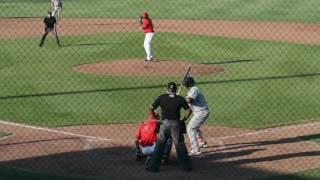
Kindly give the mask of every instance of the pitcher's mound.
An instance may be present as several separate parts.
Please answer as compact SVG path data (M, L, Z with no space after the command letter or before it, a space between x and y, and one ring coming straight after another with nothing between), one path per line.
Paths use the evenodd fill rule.
M214 73L223 72L224 70L223 68L215 65L197 64L182 61L170 60L157 60L147 63L143 60L135 59L131 59L129 60L122 60L102 62L98 63L90 64L76 65L73 69L80 72L89 73L93 73L101 75L105 75L128 76L146 76L144 75L153 76L160 76L158 75L167 76L180 76L184 74L189 64L192 66L190 71L192 75L204 75Z

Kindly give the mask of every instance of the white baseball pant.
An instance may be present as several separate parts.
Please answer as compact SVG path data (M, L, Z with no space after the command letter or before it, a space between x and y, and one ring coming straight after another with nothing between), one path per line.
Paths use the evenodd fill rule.
M206 122L208 118L210 113L208 109L204 109L200 111L195 111L194 110L193 115L187 127L187 130L191 145L192 150L200 151L199 144L199 138L201 141L205 141L204 140L202 136L202 133L200 129L201 125L202 125Z
M56 20L57 23L57 25L60 20L60 17L62 9L61 7L54 7L54 11L52 12L52 16L54 16Z
M151 51L152 45L152 41L155 35L155 33L151 32L150 33L146 33L145 36L144 43L144 47L146 54L146 60L151 60L153 58L152 49Z

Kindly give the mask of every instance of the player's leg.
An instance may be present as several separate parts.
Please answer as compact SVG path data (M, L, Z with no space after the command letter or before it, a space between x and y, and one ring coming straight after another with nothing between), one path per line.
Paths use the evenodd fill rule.
M192 165L189 157L188 154L187 148L184 141L184 137L183 133L181 133L179 125L179 123L175 122L177 123L171 123L171 134L172 140L175 145L178 158L182 165L184 170L188 171L192 169Z
M148 46L148 39L149 41L147 34L145 34L144 42L144 46L143 44L146 55L146 59L144 60L148 60L148 53L149 55Z
M48 30L50 29L45 28L44 32L43 33L42 37L40 41L39 46L42 47L46 38L46 37L50 31Z
M165 124L164 124L160 126L159 135L158 139L155 146L154 153L153 153L149 162L147 165L146 169L149 171L158 171L159 166L161 165L161 161L164 151L165 144L167 140L168 136L169 137L166 133L168 126Z
M203 111L193 112L193 115L188 125L187 130L191 145L191 149L192 149L190 153L193 154L200 154L200 145L204 145L203 142L199 142L198 138L199 139L204 141L201 130L200 131L200 126L205 123L209 116L209 111L205 110L201 110Z
M57 24L61 21L60 20L62 9L61 7L57 7L56 10L55 16Z
M52 12L52 16L55 17L57 23L58 23L57 14L57 7L54 7L53 11Z
M199 147L202 148L207 148L208 146L207 142L206 141L200 128L200 127L196 130L196 138L198 142ZM199 119L200 125L201 127L206 122L210 114L209 110L204 110L200 112L201 114L199 115Z
M198 113L194 112L193 111L193 115L189 122L187 126L187 131L189 138L191 146L190 156L191 155L196 155L201 153L200 150L200 148L196 137L198 129L200 128L201 123L199 121Z
M146 53L146 60L148 61L152 60L153 56L152 54L151 47L153 45L151 45L154 35L154 33L146 33L145 36L144 44L144 48Z
M150 53L149 57L150 55L150 60L153 60L154 57L153 56L152 46L153 40L155 36L155 33L151 33L150 38L149 47Z
M164 150L164 153L162 159L163 163L166 163L164 164L168 163L169 160L172 147L172 139L173 138L169 137L166 142Z
M56 27L54 31L54 32L56 40L56 42L58 46L59 48L60 46L60 42L58 34Z
M58 8L54 7L52 12L52 16L55 17L56 21L57 23L58 21L56 16L57 12L57 9Z

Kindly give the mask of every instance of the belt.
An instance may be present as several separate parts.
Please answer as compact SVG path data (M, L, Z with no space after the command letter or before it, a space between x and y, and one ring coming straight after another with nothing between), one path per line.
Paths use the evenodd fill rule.
M178 123L179 121L180 120L175 120L163 119L162 121L165 123Z

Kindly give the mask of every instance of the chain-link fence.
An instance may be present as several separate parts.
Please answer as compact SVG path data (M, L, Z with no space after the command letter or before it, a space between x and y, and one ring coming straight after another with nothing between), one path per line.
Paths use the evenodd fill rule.
M319 116L320 36L319 13L320 1L314 0L201 0L163 0L159 1L145 0L124 1L120 0L64 0L60 1L38 0L0 0L0 179L180 179L320 179L320 131ZM156 142L153 138L148 145L141 141L138 150L135 143L139 137L139 127L149 116L150 106L159 114L160 128ZM173 107L166 101L161 101L157 98L163 94L169 97L171 90L166 88L168 82L176 82L178 94L183 97L180 103L172 103L181 107L180 118L166 114ZM186 122L187 133L178 136L181 126L168 125L166 119L182 120L190 105L193 112ZM171 135L174 144L168 158L161 157L162 147L169 145L163 141ZM186 172L186 158L183 142L187 148L192 164L192 172ZM182 86L185 75L193 77L196 86ZM156 149L153 155L142 155L147 147ZM147 172L145 167L153 167L158 173ZM209 110L209 116L202 113ZM168 132L167 126L174 130ZM202 93L205 100L199 98Z

